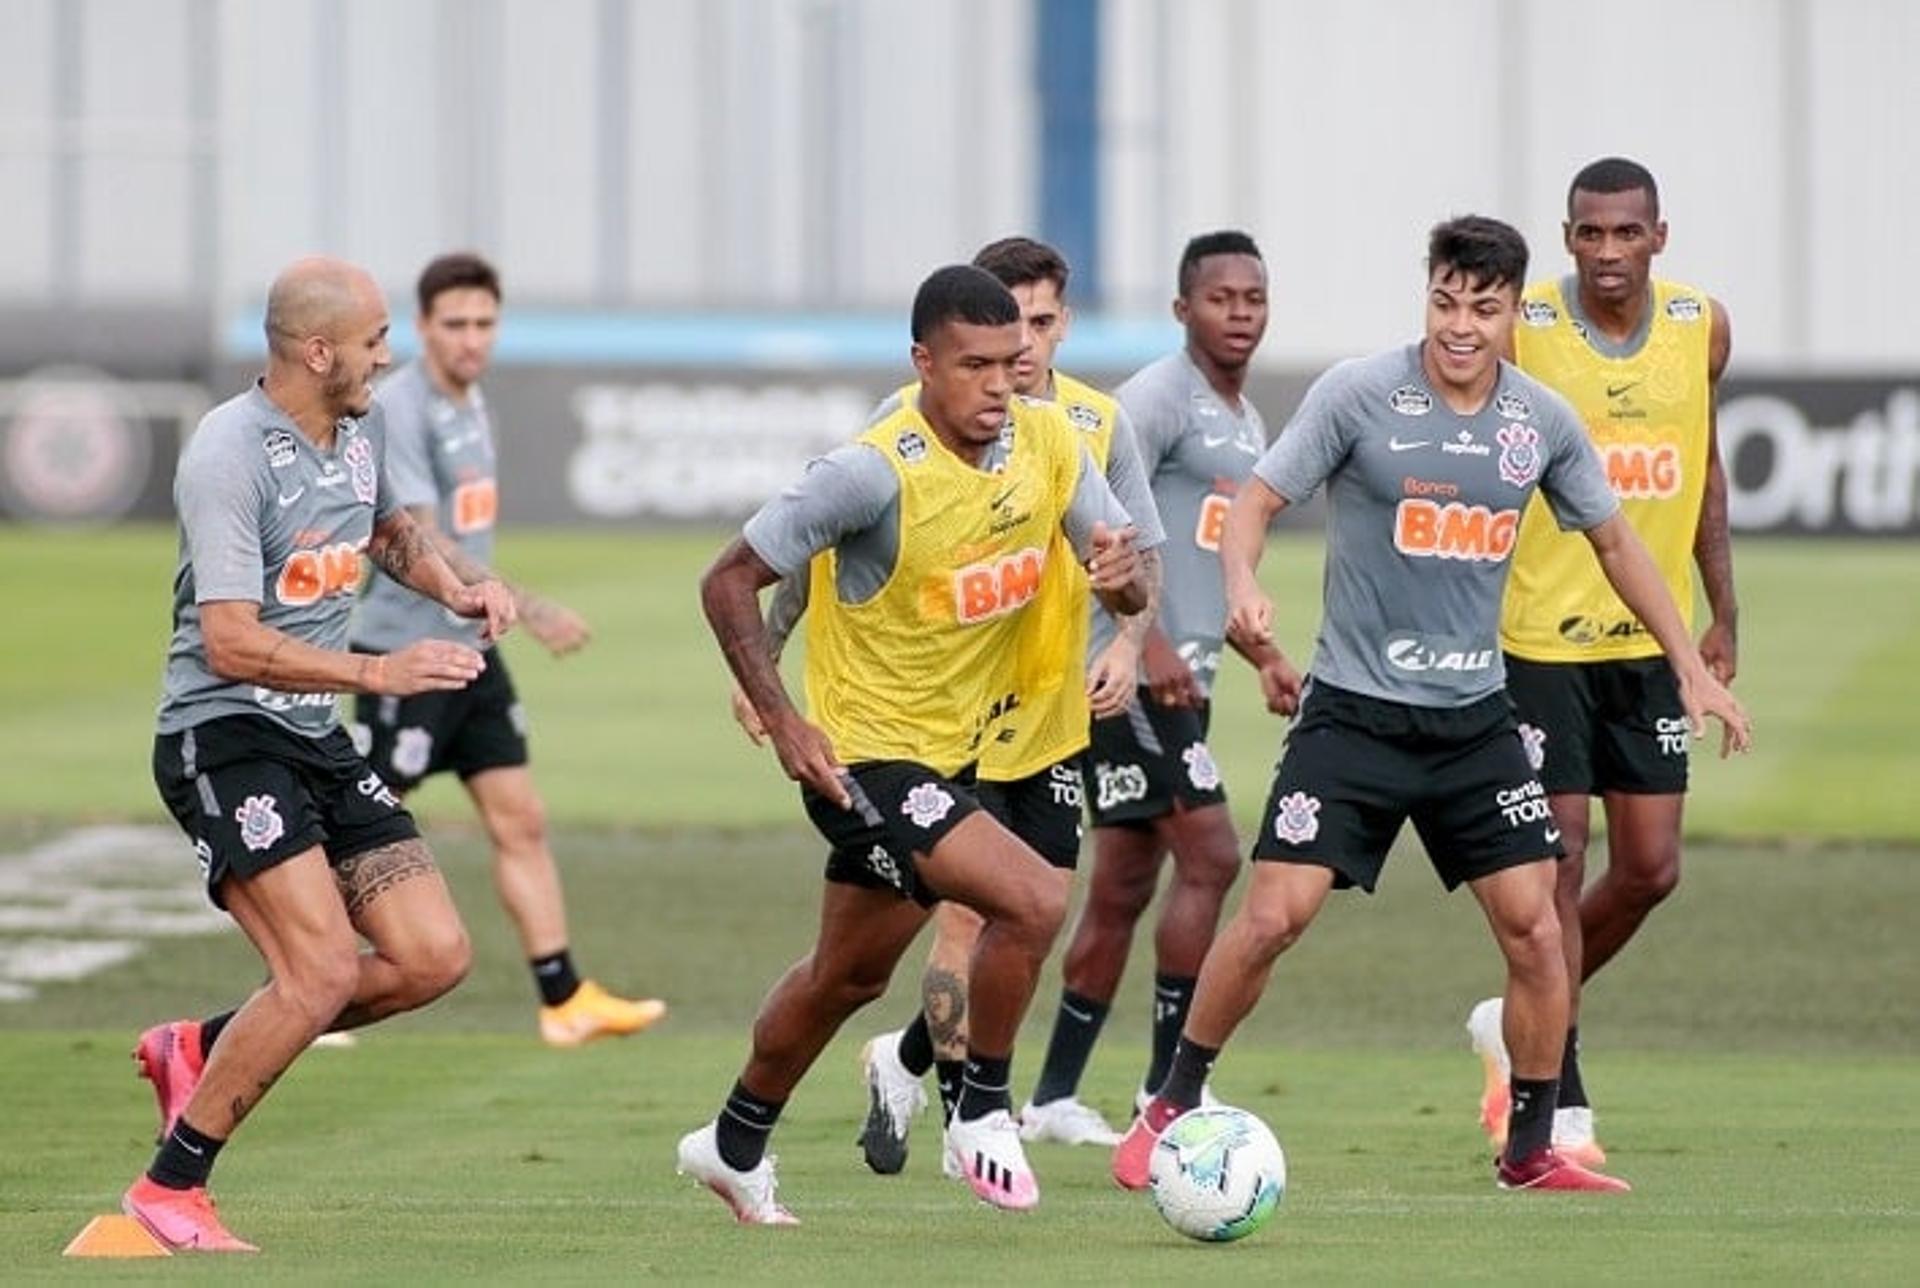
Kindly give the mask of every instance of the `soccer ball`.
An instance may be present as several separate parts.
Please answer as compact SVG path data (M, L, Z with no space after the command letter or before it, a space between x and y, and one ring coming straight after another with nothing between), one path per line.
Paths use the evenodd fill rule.
M1223 1242L1241 1239L1264 1226L1276 1212L1287 1184L1284 1152L1269 1128L1257 1116L1237 1108L1217 1106L1192 1109L1172 1122L1154 1146L1149 1171L1152 1199L1161 1216L1179 1233L1201 1241Z

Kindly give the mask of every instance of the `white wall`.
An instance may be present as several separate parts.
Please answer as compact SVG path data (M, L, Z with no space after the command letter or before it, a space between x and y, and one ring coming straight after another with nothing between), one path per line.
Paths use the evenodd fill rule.
M278 265L302 251L329 250L366 261L399 293L431 253L468 244L499 256L516 300L649 307L897 307L924 271L1037 218L1031 0L0 0L0 305L198 300L214 315L255 300ZM1106 0L1102 46L1103 274L1113 308L1164 310L1180 243L1208 226L1246 226L1266 247L1277 293L1269 359L1304 364L1395 341L1417 325L1419 263L1428 224L1466 209L1504 215L1529 233L1541 272L1565 263L1557 231L1567 177L1598 154L1634 155L1658 174L1673 235L1662 270L1705 286L1731 307L1742 361L1850 367L1910 366L1920 352L1920 251L1904 223L1920 206L1919 83L1920 5L1893 0L1361 0Z

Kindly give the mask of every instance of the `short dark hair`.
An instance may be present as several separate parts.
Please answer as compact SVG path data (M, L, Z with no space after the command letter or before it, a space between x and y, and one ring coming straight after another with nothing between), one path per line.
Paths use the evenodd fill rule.
M1574 176L1567 193L1568 216L1571 220L1574 195L1578 190L1601 194L1612 194L1640 189L1646 191L1653 220L1659 219L1659 197L1657 184L1651 172L1639 163L1620 157L1606 157L1588 164Z
M956 320L979 326L1001 326L1017 324L1022 320L1019 306L1006 286L994 275L976 266L955 264L942 267L931 274L917 290L912 307L911 330L913 342L922 343L941 325Z
M463 251L441 255L430 262L422 272L417 283L417 295L420 313L423 317L431 314L434 302L440 294L450 290L472 288L486 290L498 303L503 298L498 274L491 264L476 253Z
M1430 276L1443 268L1460 274L1477 290L1511 284L1518 290L1524 286L1529 257L1528 245L1521 233L1510 225L1485 216L1471 215L1453 218L1434 226L1430 232L1427 266Z
M972 261L973 265L989 272L1009 288L1045 281L1052 282L1060 296L1064 298L1070 273L1069 265L1059 251L1045 243L1023 236L1013 236L997 240L981 248Z
M1210 256L1227 254L1246 255L1264 262L1260 250L1252 237L1243 231L1233 230L1220 230L1197 235L1189 240L1181 255L1177 272L1178 293L1182 298L1189 294L1200 262Z

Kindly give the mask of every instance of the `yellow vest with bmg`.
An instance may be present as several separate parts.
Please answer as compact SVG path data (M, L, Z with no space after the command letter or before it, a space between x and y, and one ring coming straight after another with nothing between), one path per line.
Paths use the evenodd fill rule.
M1520 369L1561 393L1580 415L1631 526L1648 548L1690 631L1693 614L1692 555L1704 488L1711 427L1709 357L1712 312L1707 294L1681 284L1655 280L1648 332L1637 353L1616 359L1598 350L1569 311L1559 281L1536 284L1524 293L1514 347ZM1581 662L1643 658L1659 655L1660 646L1614 592L1584 536L1560 531L1543 497L1535 495L1520 525L1503 606L1501 633L1503 649L1519 657L1542 662Z
M989 781L1010 782L1025 778L1078 753L1088 745L1091 714L1086 694L1085 663L1090 637L1091 588L1088 577L1062 532L1056 529L1049 564L1061 575L1048 577L1034 603L1022 617L1016 646L1015 705L989 733L980 764L980 776ZM1100 471L1106 470L1117 417L1117 403L1111 396L1067 376L1055 372L1054 403Z
M1015 401L1011 409L1013 443L1004 470L988 474L963 461L942 444L910 398L898 410L861 434L858 440L876 448L894 470L900 484L898 550L892 573L877 593L861 604L843 603L838 594L837 553L825 550L811 560L805 685L811 718L826 732L842 762L907 759L949 775L980 758L984 730L1015 704L1015 645L1022 618L1058 570L1052 568L1055 537L1077 481L1080 447L1065 419L1054 407Z

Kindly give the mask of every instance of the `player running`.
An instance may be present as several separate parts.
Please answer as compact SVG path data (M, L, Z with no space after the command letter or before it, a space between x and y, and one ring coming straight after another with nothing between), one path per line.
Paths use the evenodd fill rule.
M461 642L426 639L377 658L345 649L363 552L386 573L460 617L484 623L479 639L494 640L515 620L511 594L495 580L464 584L415 525L386 482L382 422L373 408L372 377L388 363L386 303L365 271L333 259L298 260L272 284L265 317L269 351L264 379L204 417L181 455L174 490L181 531L171 639L152 767L162 797L193 843L212 900L236 920L262 956L268 978L239 1009L205 1022L176 1021L143 1034L135 1055L159 1095L164 1134L152 1164L124 1195L123 1208L170 1248L241 1252L257 1250L225 1229L208 1194L209 1175L222 1146L304 1048L320 1033L351 1028L429 1003L459 982L471 958L466 933L430 852L392 791L355 751L334 714L338 691L399 696L462 689L485 671L484 656Z
M1178 1037L1227 891L1239 871L1238 845L1217 766L1206 741L1211 684L1218 669L1226 610L1218 554L1219 529L1229 502L1266 446L1265 426L1243 391L1250 363L1268 319L1267 274L1257 246L1245 233L1226 231L1194 237L1182 251L1173 311L1187 333L1183 348L1143 369L1119 387L1118 401L1135 426L1156 505L1168 534L1159 618L1145 639L1140 686L1127 711L1095 720L1087 760L1095 855L1088 894L1063 962L1063 988L1044 1065L1020 1122L1026 1139L1111 1145L1119 1137L1097 1110L1078 1099L1078 1085L1122 977L1136 925L1153 897L1164 855L1172 853L1174 873L1156 928L1152 1048L1139 1099L1158 1086ZM1277 651L1258 644L1247 650L1271 709L1284 710ZM1110 622L1096 622L1096 648L1113 638Z
M1500 624L1510 694L1566 850L1557 892L1571 999L1552 1140L1563 1156L1597 1164L1604 1161L1579 1063L1579 1007L1583 983L1616 955L1679 881L1682 813L1688 778L1688 736L1675 675L1646 626L1606 583L1581 541L1557 532L1537 501L1522 518ZM1724 306L1693 287L1651 277L1651 264L1668 237L1653 175L1633 161L1609 157L1582 168L1570 185L1564 237L1575 272L1528 288L1514 333L1517 364L1570 401L1600 454L1626 520L1646 544L1690 631L1693 617L1695 564L1712 619L1699 644L1707 668L1723 683L1732 683L1737 660L1737 614L1728 531L1727 482L1714 427L1714 395L1731 353L1730 322ZM1507 1131L1507 1063L1498 998L1475 1006L1467 1027L1486 1070L1481 1120L1498 1146ZM1593 796L1601 797L1607 825L1608 867L1583 895Z
M657 999L626 1000L579 976L571 957L564 894L545 825L545 807L531 775L523 710L500 650L487 646L482 676L464 690L402 698L361 695L355 700L356 735L384 779L402 794L445 769L458 773L492 844L494 885L516 928L540 998L538 1031L550 1046L573 1047L600 1036L634 1034L662 1018L667 1006ZM496 270L476 254L456 253L432 260L417 281L421 355L381 384L377 396L387 427L387 472L394 495L453 570L468 582L494 576L490 569L498 504L497 459L491 419L479 382L489 367L498 326L502 292ZM353 622L354 649L384 654L426 637L479 646L476 628L443 612L376 570ZM587 644L588 625L572 611L521 586L510 585L522 626L557 657Z
M1500 360L1510 343L1528 256L1521 234L1497 220L1468 216L1438 225L1430 235L1424 341L1337 366L1319 379L1230 509L1221 546L1232 635L1270 642L1272 606L1253 576L1271 518L1326 485L1329 499L1325 610L1308 683L1265 809L1248 897L1207 956L1192 1012L1165 1083L1114 1153L1113 1176L1126 1188L1144 1187L1154 1140L1199 1094L1221 1048L1260 997L1275 959L1307 929L1334 887L1373 888L1395 834L1411 818L1445 886L1469 885L1507 962L1505 1033L1512 1054L1512 1129L1495 1171L1502 1188L1620 1192L1627 1183L1559 1157L1549 1142L1567 1010L1566 974L1553 898L1559 835L1508 708L1498 644L1499 603L1521 511L1539 489L1561 525L1582 531L1610 582L1672 659L1691 731L1710 713L1723 720L1730 749L1748 746L1746 714L1700 661L1657 568L1625 519L1576 414L1557 394Z
M754 1028L752 1053L716 1120L679 1142L678 1168L716 1191L744 1223L793 1224L778 1200L766 1141L789 1095L846 1017L884 991L893 968L939 898L966 904L985 918L969 981L970 1021L966 1070L945 1145L977 1196L1001 1208L1031 1208L1040 1195L1010 1114L1009 1073L1016 1029L1066 907L1066 890L1052 867L978 806L971 782L983 735L1006 709L1021 667L1078 671L1062 640L1050 663L1014 653L1021 620L1060 574L1052 537L1063 530L1102 602L1122 614L1143 608L1147 594L1124 514L1062 411L1012 398L1012 373L1026 347L1018 303L990 273L956 265L930 275L914 298L912 359L922 381L919 397L821 460L753 517L702 578L702 603L728 662L830 850L817 945L769 993ZM771 656L756 592L803 567L811 567L806 686L810 720L794 710Z

